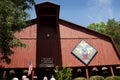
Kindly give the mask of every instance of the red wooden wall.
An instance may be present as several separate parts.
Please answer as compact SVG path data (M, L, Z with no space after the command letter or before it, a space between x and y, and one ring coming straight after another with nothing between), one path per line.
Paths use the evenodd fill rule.
M26 48L22 47L23 48L20 47L13 49L15 53L13 54L15 55L10 56L12 60L11 64L7 64L1 61L0 63L0 67L1 66L5 68L28 68L29 62L31 59L34 68L39 67L39 66L41 62L41 58L45 57L47 58L48 57L53 58L53 64L55 65L73 67L81 66L85 66L82 62L75 57L71 52L75 47L81 40L85 40L86 41L95 48L98 52L95 56L91 61L88 66L94 66L113 65L119 65L120 63L118 52L113 42L112 41L111 37L105 35L86 28L69 22L61 19L59 19L59 6L48 2L45 2L47 3L37 6L37 14L38 18L33 20L32 19L33 24L24 29L20 32L17 32L15 35L20 38L23 42L27 43L28 45ZM44 15L43 13L39 14L39 9L43 9L50 8L48 5L48 4L52 7L53 11L51 16L51 14ZM45 12L50 12L50 10L46 11L45 9ZM47 37L48 33L51 36Z
M85 40L86 41L95 48L98 52L92 60L88 66L94 66L111 65L116 65L120 64L120 61L118 55L117 55L118 53L115 48L110 37L102 34L97 33L93 31L77 25L75 25L71 23L67 23L66 21L60 20L60 36L61 40L62 60L63 65L66 65L71 67L76 66L86 66L74 56L71 53L71 52L74 48L81 40Z
M30 26L29 26L21 31L22 32L17 32L15 35L21 39L21 40L27 44L28 45L24 48L25 47L20 47L13 49L14 53L11 57L10 55L11 60L12 60L10 64L7 64L2 61L1 60L0 65L4 68L28 68L29 62L31 59L33 63L33 67L35 67L36 63L35 64L36 60L36 30L37 26L36 28L37 25L32 25Z
M118 54L112 42L111 38L105 35L103 35L85 28L62 20L59 20L59 32L60 38L55 38L60 40L60 44L61 50L59 55L52 50L51 52L52 54L47 56L54 56L54 58L56 57L55 61L54 61L57 65L74 67L77 66L86 66L72 54L71 53L71 52L74 48L80 41L84 39L85 40L91 45L95 48L96 48L98 52L95 56L91 61L88 66L93 66L110 65L116 65L120 64L120 61L117 54ZM39 58L41 56L36 56L36 36L36 29L37 25L35 24L36 25L32 25L26 28L22 31L20 33L16 33L16 36L20 38L29 45L25 48L23 47L22 49L21 47L17 48L14 49L15 52L14 55L11 56L12 61L10 65L1 62L0 64L4 67L7 68L27 68L29 63L29 60L32 60L33 66L36 67L36 60L40 60L35 58ZM56 47L53 45L58 45L53 43L57 40L53 40L54 38L52 39L50 39L47 43L46 41L46 45L50 45L51 46L47 48L47 46L46 46L47 50L55 49L56 51ZM42 54L46 55L48 54L40 53L42 56ZM57 36L56 33L55 36ZM44 50L46 50L45 48ZM60 56L61 54L61 58Z

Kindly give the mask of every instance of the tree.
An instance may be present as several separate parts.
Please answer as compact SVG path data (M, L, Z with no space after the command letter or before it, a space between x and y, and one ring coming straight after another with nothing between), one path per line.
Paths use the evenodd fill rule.
M11 61L12 60L8 57L14 53L11 48L17 47L20 46L22 47L27 45L18 38L14 36L15 32L18 31L22 30L25 27L30 23L27 23L26 20L28 19L29 15L26 11L26 9L31 9L31 7L34 3L34 0L0 0L0 56L1 54L0 59L0 61L5 61L6 63L10 63Z
M88 26L89 29L92 29L99 32L103 32L104 34L106 26L104 22L99 22L101 23L92 23L89 25Z
M109 36L110 34L114 40L116 45L120 52L120 25L119 21L115 21L114 19L110 19L112 20L108 20L106 28L106 32Z
M116 45L119 51L120 51L120 21L115 21L115 19L109 19L106 25L104 22L96 23L90 23L92 24L88 25L88 28L95 30L99 32L107 34L111 36L115 42Z

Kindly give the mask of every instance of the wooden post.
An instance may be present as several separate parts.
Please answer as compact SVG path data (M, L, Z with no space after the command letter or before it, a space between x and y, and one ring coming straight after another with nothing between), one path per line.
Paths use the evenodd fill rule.
M86 73L86 79L89 80L89 74L87 66L85 69Z
M4 79L6 75L6 70L4 70L2 78Z
M102 75L102 67L98 67L97 66L99 75Z
M32 70L32 80L34 80L34 70Z
M114 76L114 72L112 66L110 66L110 68L112 76Z

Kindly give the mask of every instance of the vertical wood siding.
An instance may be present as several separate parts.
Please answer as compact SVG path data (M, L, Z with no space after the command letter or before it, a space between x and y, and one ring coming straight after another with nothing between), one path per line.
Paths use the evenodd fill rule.
M7 64L1 61L0 65L1 63L2 67L7 68L28 68L29 64L29 61L32 60L33 67L37 66L36 65L36 25L31 25L33 26L30 26L24 29L20 32L17 32L15 35L20 38L23 42L24 42L29 46L24 47L26 48L22 47L18 47L13 49L14 53L11 57L10 55L11 60L12 60L10 64Z
M54 33L54 29L48 27L49 28L44 28L44 30L42 30L39 31L40 35L39 35L37 36L37 31L36 29L37 25L32 25L24 29L20 32L17 32L15 35L20 38L23 42L27 43L28 45L26 48L20 47L13 49L15 53L11 57L12 61L9 65L2 62L0 62L0 65L2 65L2 67L9 68L27 68L29 63L29 60L32 60L33 66L34 67L35 67L39 66L40 60L40 58L45 57L43 56L53 57L55 61L53 62L56 64L60 66L67 66L71 67L80 66L85 66L82 62L75 57L71 52L75 47L81 40L85 40L86 41L91 45L98 51L94 58L91 61L88 66L92 66L111 65L116 65L120 64L120 61L115 50L115 48L113 45L112 40L108 37L90 30L83 28L80 26L75 25L68 23L64 21L60 21L59 24L59 31L56 35L56 33ZM45 37L47 33L51 33L49 34L53 36L52 37L48 39L46 38L45 40ZM37 40L36 36L38 37L38 42L39 44L40 45L36 45L37 42L35 41ZM47 32L42 32L45 34L41 34L41 32L42 31L46 31L47 29ZM41 38L43 37L44 39ZM41 45L43 46L38 46ZM47 24L45 25L47 26ZM41 27L40 29L42 29ZM49 29L51 30L48 30ZM44 54L45 53L47 54Z

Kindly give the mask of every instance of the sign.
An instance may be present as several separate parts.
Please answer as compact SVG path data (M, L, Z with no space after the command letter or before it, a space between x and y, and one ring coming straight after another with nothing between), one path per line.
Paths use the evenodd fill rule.
M98 51L94 48L84 40L81 40L81 42L77 44L77 46L73 49L72 54L73 54L85 64L87 65L91 60L97 52Z
M53 60L53 58L49 57L42 57L40 63L39 67L54 67Z

